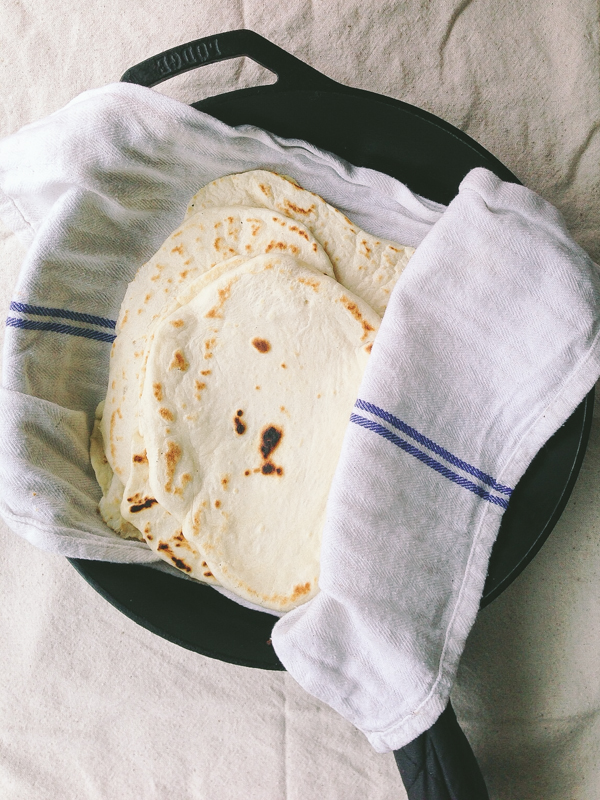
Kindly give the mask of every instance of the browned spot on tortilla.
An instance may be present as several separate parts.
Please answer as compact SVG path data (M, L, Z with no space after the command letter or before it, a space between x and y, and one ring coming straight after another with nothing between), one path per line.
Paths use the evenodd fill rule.
M127 321L129 310L126 310L126 311L121 322L121 327L123 327Z
M190 473L184 473L181 477L181 486L174 489L173 492L176 496L183 497L183 491L185 487L192 479Z
M260 390L261 387L258 385L256 387L255 385L255 390Z
M400 249L395 247L391 245L389 245L389 249L397 253L401 252L401 250Z
M145 296L144 303L147 303L150 299L152 297L152 293L147 293Z
M234 277L224 288L218 290L219 302L211 309L206 313L205 317L210 318L221 318L222 316L221 309L225 301L230 297L232 285L238 280L238 277Z
M221 504L220 500L216 499L214 504L215 508L220 508Z
M282 227L286 227L286 222L283 220L277 217L272 217L272 220L277 223L279 223Z
M256 236L260 230L262 226L262 221L256 218L246 218L246 222L250 223L251 227L251 235Z
M304 231L297 227L298 226L290 225L292 226L288 226L290 230L296 232L303 238L307 241L310 241L309 237L306 231Z
M168 369L178 369L182 371L186 371L189 366L182 351L178 349L173 353L173 359Z
M149 533L147 533L146 536L147 539L151 541L153 541L153 535Z
M296 600L300 597L310 592L311 585L309 581L304 584L299 584L295 586L292 592L291 598L290 598L292 602Z
M227 474L221 477L221 484L223 488L223 489L227 489L230 478L230 474Z
M268 340L256 337L252 340L252 344L259 352L264 353L268 352L271 348L271 344Z
M182 233L182 231L180 230L172 234L172 238L175 238L181 235Z
M315 205L313 204L307 209L300 207L288 200L284 200L284 206L288 212L294 212L298 214L307 215L311 214L315 209Z
M150 532L151 528L150 522L147 522L145 526L144 525L144 529L143 533L145 534L147 534Z
M183 255L183 247L182 245L178 245L171 250L171 253L177 253L181 255Z
M214 577L212 573L209 571L207 571L202 574L206 577Z
M204 567L208 567L207 562L203 561L202 563L201 561L201 566Z
M368 333L374 330L373 326L364 319L356 303L355 303L346 296L344 295L339 299L342 303L357 321L362 325L363 331L363 336L361 337L363 340L367 337Z
M167 421L173 421L174 417L173 413L167 408L162 406L159 410L159 412L160 416Z
M318 249L316 242L315 241L312 246L313 251L316 253Z
M223 243L223 238L221 237L217 237L214 242L213 247L218 251L220 251Z
M266 196L271 196L272 194L270 187L266 186L262 183L258 185L260 189Z
M111 453L113 460L113 464L116 459L116 455L114 438L113 433L114 435L115 420L118 415L122 420L122 414L119 407L113 411L111 415L110 430L110 445Z
M167 476L167 481L165 485L165 490L170 493L172 490L172 483L176 467L181 457L182 453L180 446L176 443L172 441L168 441L167 451L164 456L166 464Z
M133 462L138 464L147 463L148 463L147 454L145 449L142 454L135 454L133 457Z
M370 258L371 252L372 252L367 243L365 239L361 240L361 244L364 249L364 254L368 257L366 258Z
M146 498L141 502L130 506L130 513L137 513L140 511L151 507L158 502L155 498Z
M284 363L283 362L280 366L285 369L287 368L287 365Z
M193 516L192 525L193 534L198 535L200 531L201 511L200 509L195 512ZM206 563L203 562L202 566L206 566Z
M163 398L162 388L162 384L158 382L153 384L153 392L155 397L158 402L161 402Z
M273 240L267 245L265 253L268 253L275 249L283 251L287 249L287 245L282 242L276 242Z
M311 278L306 278L300 277L297 281L312 288L315 292L319 292L320 283L318 280Z
M184 326L184 322L181 318L177 320L172 320L170 323L173 327L178 328L180 328Z
M366 352L371 353L373 344L372 342L365 346L365 348Z
M211 374L211 370L203 370L205 371L201 371L201 375L205 376Z
M206 388L206 384L197 380L195 380L196 395L196 399L200 400L201 398L201 391Z
M245 470L244 474L245 476L249 476L251 474L250 470Z

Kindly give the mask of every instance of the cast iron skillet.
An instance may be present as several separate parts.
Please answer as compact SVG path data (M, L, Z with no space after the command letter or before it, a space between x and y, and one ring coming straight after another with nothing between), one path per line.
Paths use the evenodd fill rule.
M252 124L284 137L304 139L351 162L385 172L407 184L414 192L447 205L456 194L461 180L473 167L484 166L506 181L520 182L505 166L467 135L430 113L391 98L338 84L252 31L238 29L173 48L129 69L121 80L150 87L201 65L246 55L279 76L275 84L226 93L191 105L231 125ZM232 663L265 669L284 669L269 643L274 616L243 608L209 588L140 566L72 559L73 566L107 600L136 622L165 638L191 650ZM593 396L592 390L564 425L541 450L514 491L491 556L481 606L487 605L512 582L539 550L564 509L582 463L592 420Z

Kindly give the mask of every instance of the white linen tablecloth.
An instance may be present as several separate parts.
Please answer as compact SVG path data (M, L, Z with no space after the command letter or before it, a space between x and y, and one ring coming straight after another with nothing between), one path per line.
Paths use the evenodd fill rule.
M207 659L162 640L128 620L96 594L64 559L37 551L1 525L0 538L0 798L20 800L239 799L393 800L404 796L392 755L376 755L362 735L328 708L306 695L288 675L244 669ZM518 3L514 0L456 0L359 3L293 0L285 4L175 0L165 6L143 0L127 7L114 1L82 5L71 0L15 0L0 7L0 136L59 109L81 91L114 81L133 64L176 44L229 29L252 28L339 82L399 98L429 110L464 130L497 156L526 184L561 209L575 239L599 262L600 83L597 2ZM480 614L467 645L452 700L479 760L493 800L595 800L600 794L600 490L600 419L594 426L582 472L565 513L541 552L505 594ZM266 74L246 60L205 67L162 85L158 89L185 102L251 84ZM23 251L11 234L0 234L0 309L5 317Z

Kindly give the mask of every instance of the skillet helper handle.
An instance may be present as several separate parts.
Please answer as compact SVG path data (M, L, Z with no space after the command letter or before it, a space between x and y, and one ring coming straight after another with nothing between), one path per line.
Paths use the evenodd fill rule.
M394 756L407 792L408 800L490 800L478 763L449 703L445 710L432 727L401 749L394 751Z
M260 88L265 91L271 90L275 85L279 88L328 89L341 86L252 30L241 29L217 34L177 46L152 57L129 69L121 76L121 81L151 87L171 78L202 66L241 56L247 56L278 76L276 84Z

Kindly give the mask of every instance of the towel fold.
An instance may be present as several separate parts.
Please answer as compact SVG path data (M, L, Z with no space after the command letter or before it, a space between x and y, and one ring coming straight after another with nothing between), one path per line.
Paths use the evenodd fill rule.
M397 283L380 327L351 418L329 498L323 541L319 595L278 621L272 639L279 658L299 683L359 727L379 752L400 748L430 727L445 708L465 642L478 610L491 549L513 489L539 449L576 408L600 375L600 280L597 267L569 235L559 211L526 188L502 182L488 170L475 169L462 181L459 193L419 247Z

